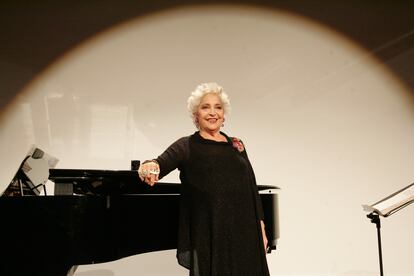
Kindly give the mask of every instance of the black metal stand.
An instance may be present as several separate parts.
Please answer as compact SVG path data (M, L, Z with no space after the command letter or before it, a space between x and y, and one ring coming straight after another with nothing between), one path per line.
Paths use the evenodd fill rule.
M380 272L380 276L382 276L384 275L383 270L382 249L381 242L381 235L380 231L381 225L380 219L378 214L374 213L371 213L366 216L371 220L372 223L376 224L377 231L378 245L379 256Z

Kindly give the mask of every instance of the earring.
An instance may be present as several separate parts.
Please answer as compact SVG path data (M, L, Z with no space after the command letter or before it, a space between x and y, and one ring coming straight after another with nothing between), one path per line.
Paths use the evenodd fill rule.
M221 126L222 127L224 127L224 124L225 118L223 118L223 122Z

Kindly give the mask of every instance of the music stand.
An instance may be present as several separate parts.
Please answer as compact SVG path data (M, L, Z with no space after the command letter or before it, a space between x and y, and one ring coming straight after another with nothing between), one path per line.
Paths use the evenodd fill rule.
M4 192L3 196L14 196L18 195L22 196L27 195L39 195L43 189L45 196L46 194L46 189L45 185L48 179L49 175L49 169L55 167L58 161L56 158L51 156L40 149L37 146L33 145L24 158L11 182Z
M377 230L378 248L379 255L380 275L382 276L384 275L383 268L382 249L381 240L381 234L380 230L381 226L380 216L387 217L395 213L409 205L414 202L414 183L413 183L379 201L371 205L362 205L364 210L370 212L367 216L376 226Z

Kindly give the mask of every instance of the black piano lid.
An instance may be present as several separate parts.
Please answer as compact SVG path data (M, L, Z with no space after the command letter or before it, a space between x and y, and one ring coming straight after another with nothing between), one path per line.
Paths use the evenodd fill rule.
M73 177L95 177L99 176L104 177L138 177L138 175L137 171L133 170L111 170L91 169L50 169L49 172L50 176L48 177L54 179L54 178Z
M73 184L75 194L94 194L98 195L121 194L179 194L180 183L170 183L160 182L153 186L152 187L141 181L136 170L110 170L88 169L49 169L49 179L57 185L67 183ZM258 188L262 193L267 191L271 193L280 188L269 185L258 185Z
M171 185L157 185L152 187L141 181L136 170L108 170L86 169L50 169L49 174L49 180L53 181L55 185L66 184L73 184L73 188L74 194L108 195L123 194L179 194L179 186Z

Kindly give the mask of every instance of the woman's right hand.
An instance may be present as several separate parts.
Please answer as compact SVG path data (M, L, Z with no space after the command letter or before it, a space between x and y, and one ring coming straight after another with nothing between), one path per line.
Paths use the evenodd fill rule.
M152 186L159 180L158 178L160 170L159 165L156 161L147 161L143 163L139 166L138 173L141 180L142 181Z

